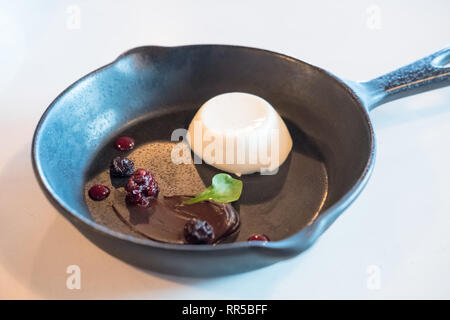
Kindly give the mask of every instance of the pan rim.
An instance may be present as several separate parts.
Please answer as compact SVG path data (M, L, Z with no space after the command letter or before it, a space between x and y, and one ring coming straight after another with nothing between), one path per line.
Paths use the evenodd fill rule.
M367 183L373 168L375 157L375 137L372 125L369 118L368 111L360 97L340 78L321 68L284 54L264 49L237 45L219 44L195 44L193 45L169 46L141 46L130 49L121 54L113 61L89 73L77 80L65 89L51 102L42 115L34 132L31 147L31 156L33 171L40 187L46 196L56 209L72 222L78 221L82 222L94 232L98 232L105 236L114 238L123 241L128 241L138 245L146 246L161 249L180 251L210 251L252 248L283 249L293 242L297 242L299 236L308 229L319 230L308 239L308 246L316 241L327 227L323 222L329 219L335 219L356 199ZM299 230L294 234L281 240L266 242L253 241L229 243L214 245L181 245L164 243L146 239L141 239L112 230L72 210L57 194L45 177L38 157L39 137L43 124L56 103L71 90L76 86L94 75L113 66L123 58L137 51L159 48L171 49L176 48L186 48L190 47L220 47L254 51L269 54L294 63L306 65L334 79L341 88L345 90L360 108L361 114L365 120L369 133L369 156L362 172L359 177L345 194L331 206L320 213L318 218L309 225Z

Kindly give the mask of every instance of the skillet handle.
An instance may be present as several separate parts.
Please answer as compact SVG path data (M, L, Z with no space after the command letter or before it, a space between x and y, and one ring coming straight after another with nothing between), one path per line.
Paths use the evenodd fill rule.
M450 66L448 66L450 59L450 46L448 47L417 61L392 72L369 81L360 83L359 85L363 92L361 95L365 101L369 110L371 110L380 105L387 102L411 95L443 87L450 85Z

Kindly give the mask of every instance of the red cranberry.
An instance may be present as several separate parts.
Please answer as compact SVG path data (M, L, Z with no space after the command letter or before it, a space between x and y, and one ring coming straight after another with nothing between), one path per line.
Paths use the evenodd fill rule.
M88 193L92 200L99 201L101 201L105 199L109 196L110 192L110 189L107 187L103 185L95 185L90 188Z
M135 142L133 138L125 136L123 136L116 139L115 144L116 148L122 151L128 151L133 149L135 145Z
M187 242L191 244L206 244L211 243L214 238L214 231L212 226L208 222L200 220L194 218L190 220L185 224L184 231L184 235Z
M143 169L137 169L130 178L125 188L127 192L126 200L128 204L135 205L143 207L148 207L150 204L150 200L156 198L159 192L159 187L153 174Z
M270 241L270 240L266 235L262 234L255 234L251 236L250 236L247 241Z

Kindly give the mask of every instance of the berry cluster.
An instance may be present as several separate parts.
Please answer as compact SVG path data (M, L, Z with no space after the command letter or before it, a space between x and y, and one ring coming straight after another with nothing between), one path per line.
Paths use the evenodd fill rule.
M157 198L159 191L159 187L153 174L143 169L137 169L130 178L125 188L127 192L126 200L128 204L132 205L136 205L142 207L148 207L150 204L150 200Z

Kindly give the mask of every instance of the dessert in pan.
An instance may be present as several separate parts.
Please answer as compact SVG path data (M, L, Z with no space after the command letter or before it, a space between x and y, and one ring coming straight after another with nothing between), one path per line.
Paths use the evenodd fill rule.
M170 274L201 276L222 275L252 270L275 263L305 251L320 237L358 196L366 184L374 167L375 143L369 111L388 101L450 85L450 70L447 66L450 50L446 48L383 76L361 83L345 80L302 61L278 53L247 47L215 45L193 45L177 47L146 46L129 50L111 63L83 77L58 96L44 113L36 129L32 146L32 160L37 179L45 194L62 214L89 239L105 251L136 266ZM216 141L235 142L236 148L228 149L228 143L210 143ZM266 152L255 152L254 145L263 145ZM272 105L276 112L260 98L242 93L250 93L263 98Z
M86 186L86 200L94 218L104 216L106 212L115 216L122 225L119 231L161 242L176 244L213 244L234 241L240 229L240 215L236 203L243 191L243 184L240 179L244 175L261 175L263 179L278 174L279 167L286 161L293 146L292 139L284 121L267 101L255 95L239 92L222 93L210 99L201 106L191 121L180 143L166 142L139 142L144 147L135 149L137 144L134 138L129 136L119 136L109 148L115 148L117 155L110 160L109 173L98 176L88 182ZM195 165L203 162L219 171L212 178L209 186L201 187ZM270 241L270 235L261 233L246 234L247 241ZM177 178L177 170L181 175L190 177L180 182Z

